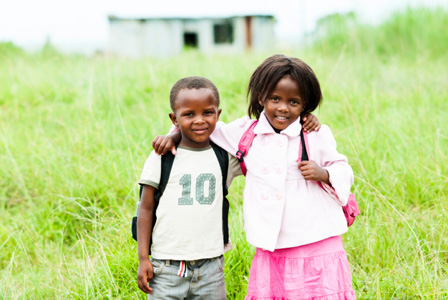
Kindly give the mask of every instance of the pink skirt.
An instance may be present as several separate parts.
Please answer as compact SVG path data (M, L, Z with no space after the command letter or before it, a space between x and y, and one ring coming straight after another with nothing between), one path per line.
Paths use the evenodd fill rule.
M273 252L267 251L257 248L251 266L247 293L245 300L300 300L304 299L321 300L336 300L357 299L352 288L351 275L345 251L340 236L336 236L314 243L292 248L278 249Z

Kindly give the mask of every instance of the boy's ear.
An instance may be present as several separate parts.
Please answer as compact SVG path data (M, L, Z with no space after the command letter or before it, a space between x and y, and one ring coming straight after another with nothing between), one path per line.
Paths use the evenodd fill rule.
M178 126L178 123L176 117L174 113L169 113L169 116L173 124L173 125Z
M217 114L218 119L217 117L218 120L219 118L219 117L222 111L222 109L218 109Z

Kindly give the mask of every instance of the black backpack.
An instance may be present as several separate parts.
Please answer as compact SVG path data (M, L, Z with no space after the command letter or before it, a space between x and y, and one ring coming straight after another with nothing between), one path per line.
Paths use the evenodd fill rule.
M228 220L229 202L226 197L228 193L228 189L226 185L229 161L228 154L226 151L210 141L210 145L214 151L219 163L222 175L223 197L222 217L223 227L223 240L225 246L229 241ZM156 221L156 211L161 197L164 191L170 176L170 174L175 156L170 151L161 157L161 175L158 189L155 192L154 196L155 204L154 211L152 228L154 228ZM137 218L140 205L143 186L140 186L139 200L136 213L132 220L132 238L137 241ZM152 236L151 236L149 248L149 254L151 254Z

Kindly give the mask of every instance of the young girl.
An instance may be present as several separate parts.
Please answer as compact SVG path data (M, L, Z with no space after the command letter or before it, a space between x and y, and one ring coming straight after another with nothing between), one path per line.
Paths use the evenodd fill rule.
M247 169L243 208L245 229L248 242L257 248L251 266L246 300L265 299L312 299L316 300L355 299L348 262L340 235L347 231L346 221L341 207L347 203L354 175L345 157L337 152L336 143L328 126L323 125L319 131L308 133L309 161L300 162L301 130L300 118L314 110L319 104L322 98L319 82L311 68L299 59L282 55L275 55L266 59L251 76L248 89L250 100L248 113L259 121L254 130L256 135L248 153L244 158ZM244 117L228 124L219 124L211 136L214 142L232 154L237 153L239 140L254 120ZM157 153L164 152L172 146L168 139L157 137L152 144Z

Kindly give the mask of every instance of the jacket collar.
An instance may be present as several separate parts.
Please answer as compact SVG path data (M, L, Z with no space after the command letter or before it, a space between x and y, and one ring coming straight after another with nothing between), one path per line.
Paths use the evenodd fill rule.
M275 134L274 130L267 119L267 118L264 111L260 114L260 117L258 123L254 129L254 133L257 134ZM296 121L289 125L287 128L280 132L280 134L284 134L289 136L290 137L295 137L299 136L302 128L302 126L300 122L300 116Z

